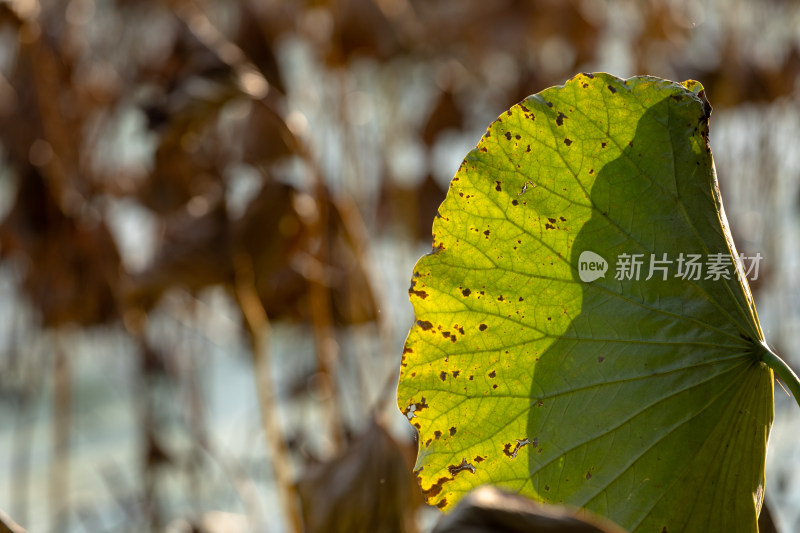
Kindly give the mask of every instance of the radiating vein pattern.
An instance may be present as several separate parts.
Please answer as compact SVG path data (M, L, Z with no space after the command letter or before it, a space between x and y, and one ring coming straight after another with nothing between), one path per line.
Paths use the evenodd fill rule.
M447 510L472 488L485 483L498 484L541 501L586 507L633 531L753 531L761 504L766 443L772 419L772 374L754 354L762 335L746 280L733 268L727 278L686 278L676 264L668 264L663 275L649 276L646 262L638 277L617 276L617 258L722 254L735 266L735 249L725 221L708 141L709 104L697 82L675 83L648 77L621 80L606 74L581 74L565 84L534 95L502 114L463 161L433 224L433 251L416 265L409 294L417 317L405 344L397 403L419 433L418 478L429 503ZM608 270L582 282L580 256L586 250L603 259Z

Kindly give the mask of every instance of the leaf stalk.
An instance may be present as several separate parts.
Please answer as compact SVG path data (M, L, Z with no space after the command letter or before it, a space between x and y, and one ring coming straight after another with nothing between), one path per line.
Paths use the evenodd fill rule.
M781 380L789 389L796 402L800 405L800 379L790 367L777 355L764 345L761 356L761 360L770 367Z

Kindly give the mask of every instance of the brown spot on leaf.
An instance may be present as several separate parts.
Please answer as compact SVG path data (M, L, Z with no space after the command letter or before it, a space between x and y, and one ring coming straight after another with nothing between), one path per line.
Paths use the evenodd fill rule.
M451 427L450 426L449 431L450 436L454 436L455 435L457 430L456 429L455 427Z
M564 144L568 146L570 146L571 145L573 141L571 139L567 138L564 139Z
M417 320L416 323L419 327L425 331L427 331L433 328L433 324L431 322L427 321L423 321Z
M403 409L403 414L407 416L410 413L416 413L420 412L426 408L429 407L426 401L425 397L422 397L420 401L412 404ZM413 416L408 418L413 419Z
M447 467L449 472L450 472L451 476L455 477L455 475L465 470L469 470L473 475L475 472L475 467L466 461L466 458L463 458L461 463L458 465L451 465Z
M545 226L546 229L556 229L555 226L548 223L546 223Z
M497 389L498 387L497 383L496 385L495 383L492 387L493 389Z
M462 294L464 297L468 297L471 293L471 290L468 288L466 288L462 290Z
M448 499L444 498L436 504L436 506L437 508L442 509L447 506L447 500Z
M518 453L521 448L531 443L527 437L523 439L516 439L516 444L512 450L512 443L505 443L504 446L503 453L512 459L516 458Z
M708 121L712 112L712 108L706 96L704 88L698 94L703 104L703 109L704 113L703 118Z
M512 205L516 206L520 205L519 204L518 200L515 199L511 201Z
M496 371L493 370L487 375L491 378L495 378L496 376Z
M441 491L444 483L449 482L453 478L441 477L428 489L422 489L423 493L427 499L433 498L438 495Z
M587 472L586 477L587 480L591 479L592 477L591 473L589 472Z
M479 329L480 331L484 331L489 327L485 324L481 324L479 325Z
M601 142L601 148L605 148L607 146L607 142Z
M495 190L499 192L502 191L501 184L501 182L499 181L494 182L496 183Z
M608 85L608 89L613 93L617 93L616 88L612 87L614 86Z
M442 435L441 431L437 430L435 431L434 432L434 437L437 441L441 436Z
M563 119L568 118L563 112L559 112L557 117L556 118L556 122L558 126L564 125L563 124Z
M428 293L422 290L415 290L411 289L408 293L417 296L423 299L425 299L428 297Z
M447 376L447 373L445 371L441 371L439 376L442 381L445 381Z
M512 134L510 132L506 132L505 135L505 137L508 139L506 140L511 140Z
M605 359L605 357L601 356L600 356L597 358L599 363L602 363Z

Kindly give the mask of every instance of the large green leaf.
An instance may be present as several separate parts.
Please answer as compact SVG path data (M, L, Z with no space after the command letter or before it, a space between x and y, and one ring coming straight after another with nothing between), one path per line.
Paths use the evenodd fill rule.
M621 80L606 74L584 74L530 97L501 115L461 165L434 223L434 250L416 265L410 293L417 319L406 341L397 402L419 432L418 478L429 502L446 510L475 485L495 483L540 501L585 507L634 531L754 531L762 502L766 446L773 415L772 371L760 361L766 348L745 275L732 261L736 254L723 211L707 137L710 107L698 82L678 84L646 76ZM640 279L615 279L626 254L643 254ZM699 253L702 270L698 280L678 261ZM728 260L727 277L706 279L711 262ZM597 263L595 275L584 265L584 282L579 273L579 261ZM657 266L649 280L651 255Z

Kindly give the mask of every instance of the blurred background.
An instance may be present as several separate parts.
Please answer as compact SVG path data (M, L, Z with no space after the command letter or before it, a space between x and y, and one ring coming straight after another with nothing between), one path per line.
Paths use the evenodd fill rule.
M740 251L764 256L753 287L767 339L795 369L800 368L800 133L800 6L787 0L685 0L6 0L0 2L0 510L32 532L428 531L439 513L423 506L411 470L415 455L414 435L393 400L403 341L413 318L406 293L415 260L430 249L430 225L452 175L493 119L522 98L585 71L606 71L621 77L642 74L702 81L712 106L711 141L727 214ZM776 416L768 455L767 499L780 531L800 531L800 417L792 399L776 386Z

